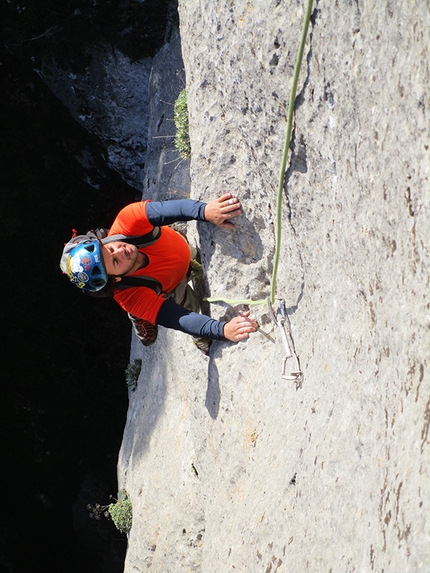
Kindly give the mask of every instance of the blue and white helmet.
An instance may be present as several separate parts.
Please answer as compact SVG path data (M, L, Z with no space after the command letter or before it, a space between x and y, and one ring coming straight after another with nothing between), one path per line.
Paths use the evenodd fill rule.
M82 242L82 237L73 237L71 241L65 246L62 257L60 262L60 266L63 272L68 275L70 281L85 292L95 292L100 290L108 283L108 275L102 257L100 240L92 232L92 238L85 237Z
M101 247L105 244L117 241L124 241L139 247L151 245L157 241L161 234L161 227L155 226L152 231L140 236L126 236L122 234L109 235L107 229L96 229L83 235L77 235L74 229L72 237L64 246L60 261L60 268L78 288L85 292L94 293L101 290L107 285L109 278L103 261ZM142 286L148 286L148 280L157 283L155 290L161 292L161 285L157 280L145 277L146 284ZM155 288L153 283L150 288Z

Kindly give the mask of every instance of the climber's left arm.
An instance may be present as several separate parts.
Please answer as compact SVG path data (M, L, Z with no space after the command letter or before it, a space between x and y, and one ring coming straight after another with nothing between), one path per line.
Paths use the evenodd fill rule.
M155 226L169 225L175 222L193 220L210 222L218 226L225 228L231 228L235 225L229 220L235 217L239 216L242 212L239 200L230 193L226 193L220 197L208 203L187 199L174 200L168 201L148 201L146 204L146 214L150 223Z

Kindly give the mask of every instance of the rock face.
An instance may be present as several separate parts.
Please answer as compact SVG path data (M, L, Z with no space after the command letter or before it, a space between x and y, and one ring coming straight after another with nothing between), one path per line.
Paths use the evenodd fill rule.
M134 339L130 358L142 358L143 366L136 391L130 391L130 406L118 465L119 487L128 490L134 508L125 571L179 573L345 571L426 571L430 564L429 535L430 496L429 463L430 390L429 359L430 326L429 267L430 212L429 197L429 47L430 13L426 2L370 2L315 3L298 89L291 159L284 186L281 259L275 293L285 301L303 376L302 386L280 377L285 350L281 329L273 326L265 304L251 307L270 339L258 331L245 344L214 343L209 359L200 354L183 333L161 331L156 345L145 349ZM276 197L290 87L304 13L304 3L291 0L183 0L179 8L191 128L191 197L207 201L226 189L238 194L245 210L232 234L203 224L189 226L189 235L200 244L210 295L231 299L262 299L269 294L274 254ZM148 164L154 186L163 184L163 164ZM227 304L212 304L212 316L223 316ZM293 369L292 359L286 360L287 374Z
M113 48L98 48L94 53L91 63L85 72L81 74L63 70L58 66L48 72L44 69L43 78L50 89L69 110L73 118L98 137L105 151L107 164L118 172L128 184L142 192L144 174L143 170L147 145L149 96L148 88L153 58L146 58L138 62L131 62L129 58Z
M174 104L180 92L185 86L185 74L181 51L179 29L173 28L170 39L154 58L149 81L149 95L147 148L143 184L143 196L157 200L178 199L190 196L190 187L189 160L182 160L174 145L175 132L174 117Z

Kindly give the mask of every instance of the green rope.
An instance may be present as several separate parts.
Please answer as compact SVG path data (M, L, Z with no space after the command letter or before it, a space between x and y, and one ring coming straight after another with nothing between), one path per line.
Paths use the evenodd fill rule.
M210 298L205 298L204 300L211 303L218 302L223 302L230 305L246 304L247 305L257 305L266 304L268 299L252 301L254 300L236 299L229 299L213 297L208 297Z
M276 221L276 238L274 262L272 277L270 302L273 305L275 299L276 281L279 262L281 242L282 218L282 199L287 160L289 150L291 141L292 128L297 86L300 71L302 62L306 39L312 11L313 0L308 0L307 2L300 43L295 65L289 103L285 141L279 180L277 198Z
M285 140L280 172L277 196L276 219L276 234L274 264L272 276L270 303L273 305L275 297L277 273L279 264L282 224L282 200L284 183L287 161L291 140L295 102L297 87L310 20L312 12L313 0L307 0L303 25L300 43L293 74L293 81L291 89L287 118L287 123ZM211 297L206 299L209 302L224 302L228 304L239 304L258 305L267 303L267 299L254 301L250 300L235 300Z

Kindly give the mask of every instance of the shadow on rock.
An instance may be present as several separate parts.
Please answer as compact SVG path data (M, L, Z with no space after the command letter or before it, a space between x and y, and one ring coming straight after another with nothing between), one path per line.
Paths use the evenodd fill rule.
M215 419L218 417L221 395L219 383L219 374L215 359L222 357L222 350L226 343L215 342L212 346L208 369L208 385L206 394L205 405L211 417Z
M236 227L234 231L219 229L210 225L198 225L201 247L202 259L202 263L205 269L209 268L215 250L216 244L220 245L222 254L236 259L243 264L257 263L262 258L264 250L262 241L260 235L255 229L251 221L242 215L235 223Z
M168 352L167 334L161 329L155 344L145 349L134 335L132 342L132 355L142 360L142 366L136 389L130 392L130 399L127 424L124 433L120 456L122 463L133 466L133 460L139 459L142 454L147 450L154 429L163 411L167 389L166 380L166 366L163 351Z

